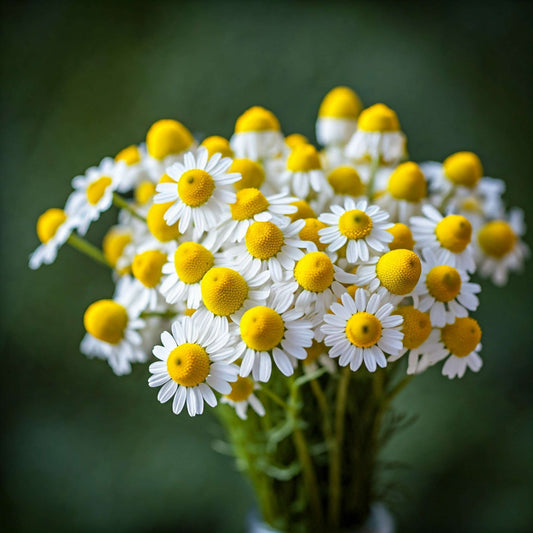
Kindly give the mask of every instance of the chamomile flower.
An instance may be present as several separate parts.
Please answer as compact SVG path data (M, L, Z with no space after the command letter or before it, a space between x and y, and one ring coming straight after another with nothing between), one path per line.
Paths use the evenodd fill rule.
M236 381L231 383L231 392L221 398L221 403L229 404L234 408L238 417L243 420L247 420L247 411L249 406L256 412L258 416L264 416L265 410L262 404L253 391L260 388L251 378L239 376Z
M30 256L29 261L30 268L35 270L44 264L52 264L55 260L59 249L68 239L75 227L77 223L76 219L68 214L65 210L57 208L51 208L44 212L38 219L36 227L37 235L41 243Z
M150 178L150 174L146 166L146 151L144 146L130 145L123 149L116 155L114 159L117 165L116 171L119 176L119 184L117 188L118 192L127 192L135 188L144 181L153 184L153 180Z
M393 235L393 240L389 244L389 250L402 249L413 250L414 246L414 241L411 230L406 224L401 223L397 223L387 230L387 231Z
M69 197L66 203L65 210L70 213L75 213L77 220L77 230L82 236L86 233L91 223L99 218L101 213L110 208L113 202L113 193L121 183L117 171L117 164L112 158L104 158L97 167L90 167L84 175L80 175L73 178L72 183L74 190Z
M406 156L406 139L400 128L399 122L396 113L384 104L376 104L362 111L358 119L357 129L346 147L345 154L353 161L380 160L386 163L394 163Z
M235 202L235 193L232 189L232 184L240 179L240 175L235 173L226 173L232 163L230 158L224 158L218 153L208 159L208 150L204 147L199 147L196 157L190 152L185 154L183 163L177 162L167 169L167 175L174 181L170 182L159 183L156 188L158 193L153 200L157 203L164 203L173 202L165 213L164 218L168 225L174 225L177 221L179 230L182 234L192 225L197 236L217 226L222 218L227 218L229 209L227 204Z
M96 301L87 308L84 317L84 325L87 332L80 346L80 351L89 357L98 357L106 360L117 375L123 375L131 372L131 363L147 361L147 353L143 350L141 332L146 324L140 317L141 308L135 300L135 291L131 290L135 280L124 275L117 285L117 289L114 299L107 299Z
M102 243L102 250L109 264L120 274L125 274L132 263L123 261L125 249L132 243L134 236L134 232L130 226L126 224L120 224L111 227L104 236Z
M346 257L349 263L355 263L359 261L368 261L370 256L387 250L387 244L393 240L392 236L387 230L393 225L388 222L389 214L374 205L369 206L366 200L356 202L348 197L344 203L344 208L337 205L331 206L331 213L324 213L319 216L319 220L325 223L330 227L319 230L320 241L328 245L328 251L335 252L347 244Z
M476 240L476 253L479 266L479 272L482 277L491 278L496 285L501 286L506 284L509 272L521 271L524 261L529 255L529 248L520 238L525 232L525 227L522 210L515 208L510 211L508 219L492 220L481 227L477 233Z
M162 305L161 286L163 275L163 267L167 262L167 253L157 249L149 249L136 254L132 262L131 267L132 274L138 283L132 289L136 294L138 301L138 305L144 310L149 310L153 311Z
M315 372L320 367L325 367L330 374L334 374L337 370L337 366L334 360L327 355L328 349L323 341L319 341L315 338L311 346L306 349L307 357L302 361L302 365L304 372L309 373ZM322 321L320 318L320 324Z
M265 181L265 172L261 164L250 159L244 158L234 159L229 172L240 174L240 179L234 183L234 187L237 191L248 188L253 188L260 189Z
M226 251L226 256L232 259L239 269L251 276L260 271L268 271L273 281L282 281L284 271L291 270L295 264L304 254L303 250L308 247L308 243L298 238L298 234L305 224L301 219L282 228L270 221L254 221L248 228L244 237L244 242Z
M205 147L208 151L209 158L210 157L219 152L223 158L225 157L232 158L234 157L234 153L230 146L229 142L226 138L219 136L209 136L202 141L201 146Z
M424 250L428 248L435 251L437 259L443 264L447 264L456 268L470 272L475 271L474 252L471 244L472 232L472 225L466 217L452 214L444 217L432 206L428 204L422 207L423 216L411 217L410 224L416 248Z
M357 289L353 299L348 293L344 293L341 298L341 303L334 303L331 307L332 314L324 315L324 324L321 329L325 335L324 340L325 344L330 347L328 355L332 358L339 358L339 366L345 366L350 365L352 371L358 370L364 361L366 367L370 372L374 372L378 366L383 368L387 366L387 360L385 354L396 355L400 353L403 348L402 339L404 334L397 328L403 323L403 317L398 315L391 315L394 309L393 305L380 295L375 293L368 297L368 293L363 289Z
M327 175L327 180L333 191L333 196L329 203L342 205L347 197L354 199L359 199L359 197L363 196L365 188L358 171L354 167L347 165L343 165L333 168Z
M240 376L247 377L251 372L255 381L267 382L270 378L272 370L272 359L280 371L286 376L292 376L297 359L303 360L307 357L306 348L311 346L314 335L311 322L304 319L303 311L278 304L274 305L267 303L267 305L255 306L250 308L244 312L238 313L234 318L239 328L240 340L235 349L235 355L242 358Z
M175 414L180 414L186 403L189 416L202 415L204 408L204 400L210 407L216 407L217 401L213 389L221 394L230 394L232 389L230 383L237 381L238 367L228 362L233 350L232 341L227 322L216 322L209 314L195 315L183 317L172 324L172 334L166 331L161 334L162 345L154 346L153 353L160 361L151 364L149 368L152 375L148 381L150 387L161 387L158 394L158 399L162 404L173 398L172 409Z
M414 291L414 299L416 307L424 312L428 312L433 326L442 327L446 324L453 323L456 317L468 317L468 311L475 311L480 303L476 294L480 292L481 288L478 284L470 282L468 274L464 271L438 261L436 255L431 249L427 249L424 253L425 260L419 282Z

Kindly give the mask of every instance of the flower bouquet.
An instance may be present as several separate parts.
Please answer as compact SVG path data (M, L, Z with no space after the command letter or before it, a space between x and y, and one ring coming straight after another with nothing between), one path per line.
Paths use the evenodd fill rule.
M261 107L251 107L237 119L232 137L209 136L199 144L187 128L176 120L159 120L150 127L144 144L132 145L72 180L73 189L63 209L48 209L36 222L40 245L30 257L30 268L52 263L62 245L69 244L108 268L117 286L113 298L97 300L86 309L83 320L86 331L80 350L89 357L104 359L118 376L130 373L133 363L150 363L148 385L158 389L157 401L170 404L174 414L202 415L208 406L214 410L227 431L228 443L217 447L232 454L254 487L262 521L283 531L334 531L364 525L375 502L387 499L380 481L379 449L407 420L390 408L395 397L413 378L436 364L451 379L481 370L481 327L470 314L477 309L480 285L470 280L475 273L503 286L510 272L520 269L529 251L520 238L524 232L523 215L517 208L507 212L502 200L503 181L483 176L481 160L471 152L452 153L444 162L417 163L408 160L405 137L395 111L380 103L362 110L361 101L351 89L339 86L328 93L319 108L316 133L321 152L301 134L283 135L275 114ZM98 248L83 238L91 223L115 204L119 217Z

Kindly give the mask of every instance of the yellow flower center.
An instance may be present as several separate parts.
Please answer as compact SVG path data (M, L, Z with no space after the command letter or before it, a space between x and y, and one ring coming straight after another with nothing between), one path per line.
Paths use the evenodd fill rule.
M243 158L234 160L230 168L230 172L241 173L241 179L233 184L236 190L241 190L247 188L255 188L259 189L265 180L265 173L261 165L258 163L249 159Z
M231 215L233 219L238 221L247 220L264 211L268 208L269 202L259 190L255 188L246 188L238 191L236 195L236 202L230 205Z
M285 330L284 322L280 315L274 310L268 307L260 306L256 306L245 312L240 321L240 330L241 336L246 345L253 350L260 351L269 351L279 345L283 337Z
M179 221L170 226L166 222L164 219L164 215L169 208L173 205L173 201L168 203L158 204L153 204L150 208L147 214L147 225L149 230L154 237L161 242L166 242L177 239L181 234L178 229Z
M202 141L201 146L205 147L208 151L209 158L210 157L217 153L221 153L223 157L227 157L232 158L234 154L230 146L229 142L226 138L219 136L210 136Z
M162 267L167 261L167 255L160 251L156 250L150 250L136 255L132 263L132 273L143 285L149 288L153 288L160 282L162 274Z
M359 174L355 168L348 166L340 166L330 172L327 178L329 183L336 194L345 195L350 195L356 197L363 194L364 187Z
M139 150L136 145L130 145L119 152L115 157L115 161L120 162L118 161L122 161L129 165L133 165L141 161L141 155Z
M135 189L135 201L140 205L145 205L151 200L155 193L155 183L152 181L146 180L139 183Z
M412 232L408 226L402 223L397 223L392 227L386 230L393 235L393 241L389 245L390 250L405 249L412 250L414 246L414 240L412 236Z
M406 162L399 165L390 176L388 184L388 190L392 197L398 200L404 200L410 202L418 202L427 196L426 180L424 175L417 164L413 162Z
M294 172L306 172L312 170L316 170L321 168L320 157L315 147L309 144L299 144L292 150L287 160L287 169L288 169Z
M254 388L253 381L247 377L243 377L239 376L236 381L230 384L232 389L230 393L225 396L230 400L234 402L240 402L244 401L248 399L252 393Z
M285 143L291 150L295 148L297 145L304 144L309 144L309 142L307 138L303 135L298 133L288 135L285 139Z
M472 353L481 340L481 329L477 321L469 316L462 318L457 318L453 324L448 324L441 329L441 340L449 351L454 355L458 357L464 357Z
M401 330L404 335L402 342L405 348L410 350L417 348L425 342L429 336L432 330L432 325L428 314L417 309L412 306L400 306L393 314L401 315L403 318L402 328Z
M316 218L316 214L307 201L303 200L295 200L297 201L290 203L297 208L296 212L289 215L291 222L301 219L312 218Z
M460 209L466 211L473 213L482 214L482 206L479 200L474 196L469 196L460 200L459 203Z
M500 258L506 255L514 248L517 237L510 225L506 222L502 220L495 220L484 225L479 231L477 236L478 242L484 253L495 258Z
M360 100L356 93L351 88L340 86L329 91L323 100L320 106L318 116L321 117L327 117L343 119L349 119L356 120L361 112L362 105Z
M151 126L147 134L146 143L148 153L155 159L162 160L168 156L174 154L178 154L185 151L193 144L194 140L192 134L184 125L177 121L169 119L164 119L156 122Z
M375 345L381 337L382 329L382 325L380 321L375 315L364 312L358 312L351 317L347 322L345 330L348 340L355 346L363 348L368 348Z
M193 169L185 172L180 178L178 184L178 193L182 201L186 204L192 207L199 207L208 201L212 194L215 188L215 183L211 175L206 171L199 169Z
M170 377L178 384L185 387L194 387L204 382L209 373L210 367L210 360L208 355L203 347L194 343L185 343L176 347L169 355L167 361L167 369Z
M253 106L243 113L236 121L235 130L236 133L266 131L280 131L280 125L278 120L272 112L260 106Z
M199 282L205 274L214 264L214 258L212 253L206 248L200 244L195 242L184 242L176 250L174 256L174 261L176 272L179 277L184 283L191 284Z
M284 243L284 238L283 233L279 227L273 223L268 222L253 222L248 229L245 236L245 242L248 252L254 257L263 260L273 257L279 253Z
M328 349L324 343L313 340L312 346L306 349L307 355L306 359L302 360L304 365L309 365L317 361L322 354L326 353Z
M363 211L356 209L347 211L340 216L339 221L339 229L340 233L350 239L362 239L370 234L373 226L372 219Z
M391 132L400 130L400 125L396 113L386 105L378 103L362 111L358 120L358 129L362 131L371 132Z
M128 315L126 310L123 306L112 300L108 299L104 299L95 302L88 307L84 315L84 327L88 333L97 339L110 344L117 344L121 342L124 336L124 333L128 323Z
M334 270L333 265L329 257L323 252L312 252L307 254L297 262L294 271L294 275L296 280L303 289L317 293L321 293L331 286L334 279Z
M126 230L122 230L115 228L111 228L106 234L103 240L102 246L104 254L111 266L115 267L118 260L121 256L125 248L132 240L132 236L130 232Z
M66 213L62 209L56 208L51 208L44 212L38 219L36 227L37 235L39 239L42 243L46 243L52 239L61 225L66 221L67 217Z
M202 279L201 284L201 291L204 304L209 311L216 315L223 316L228 316L234 313L243 306L248 294L248 286L241 274L229 268L223 267L214 267L207 272Z
M304 227L300 230L299 235L300 239L313 242L321 252L327 248L327 244L320 242L319 237L318 231L324 228L328 225L315 218L306 218Z
M187 316L191 316L198 310L196 309L190 308L186 308L184 312L184 315Z
M421 262L419 256L411 250L403 249L396 249L388 252L381 256L376 265L376 274L382 285L391 293L397 295L405 295L410 293L415 287L421 275Z
M462 282L459 272L454 268L448 265L440 265L432 268L428 273L426 279L426 286L431 296L433 296L437 301L444 302L448 302L456 298L459 293L460 293Z
M483 170L481 162L478 156L471 152L464 151L450 155L443 163L443 170L446 177L454 184L471 188L475 186L483 175Z
M92 205L96 205L101 200L105 193L107 188L112 182L112 178L108 176L102 176L88 185L86 191L86 195L88 202Z
M471 241L472 229L470 221L465 217L461 215L449 215L441 220L436 226L435 231L436 236L442 246L454 253L459 253L463 252Z

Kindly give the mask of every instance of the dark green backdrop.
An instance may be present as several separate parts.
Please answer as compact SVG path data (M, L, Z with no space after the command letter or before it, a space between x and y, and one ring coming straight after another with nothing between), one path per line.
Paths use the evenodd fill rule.
M316 112L323 94L336 84L350 84L368 105L382 100L398 111L414 159L440 158L465 148L479 153L489 175L506 179L508 204L530 209L532 188L532 12L526 3L456 4L345 3L212 3L114 2L28 3L4 3L2 21L2 63L1 284L2 487L0 520L11 530L128 531L240 531L254 500L249 487L234 469L231 459L213 453L211 446L218 433L214 418L175 417L147 385L148 368L139 366L130 377L117 378L103 362L89 361L78 352L84 309L92 300L110 295L112 286L108 273L71 250L64 250L55 265L33 273L27 269L27 255L37 244L34 228L37 216L49 206L63 206L72 176L130 143L140 141L152 121L163 117L178 118L197 133L230 135L235 118L251 104L262 104L277 112L286 133L298 131L312 137ZM527 271L502 290L486 287L477 317L484 327L484 371L450 383L434 369L415 381L399 402L404 409L421 414L417 424L393 442L387 454L411 465L397 474L405 496L393 506L401 531L526 532L532 525L532 347L531 278ZM113 216L106 216L88 235L97 243Z

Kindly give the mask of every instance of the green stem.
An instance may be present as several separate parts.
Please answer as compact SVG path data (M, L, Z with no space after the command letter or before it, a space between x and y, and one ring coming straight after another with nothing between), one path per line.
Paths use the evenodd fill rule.
M370 168L370 172L369 179L367 187L367 195L370 201L373 200L375 184L375 180L378 168L379 168L380 157L379 156L371 160Z
M261 387L259 391L259 392L263 393L269 397L272 400L286 410L290 410L286 402L276 394L272 391L268 389L265 387Z
M113 268L106 258L102 251L92 244L85 239L73 233L68 237L67 243L74 248L88 256L94 260L112 269Z
M312 391L316 399L322 414L323 422L323 429L324 437L328 446L328 449L331 454L331 449L333 441L333 437L331 425L329 415L328 404L327 399L318 380L314 379L310 381Z
M142 221L146 223L146 219L137 212L129 203L129 202L117 193L113 191L113 201L114 205L129 212L133 216Z

